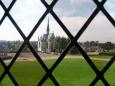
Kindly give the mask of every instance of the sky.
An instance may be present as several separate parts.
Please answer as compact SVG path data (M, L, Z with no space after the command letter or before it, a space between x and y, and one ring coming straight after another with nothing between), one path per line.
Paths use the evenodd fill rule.
M83 25L87 20L92 13L96 8L96 6L93 0L59 0L56 4L53 9L56 14L57 15L72 34L74 36L76 35ZM27 37L35 25L41 17L46 10L45 6L39 1L41 0L17 0L15 4L11 10L10 13L11 14L13 18L24 33ZM91 23L86 30L81 36L78 41L94 41L105 42L110 41L115 43L115 39L114 37L115 33L115 29L102 12L99 12L98 14ZM55 20L52 16L51 14L48 14L44 20L38 28L34 35L32 36L31 40L38 40L38 35L39 37L42 36L45 32L46 34L47 23L49 17L50 23L50 32L55 34L57 37L58 35L67 37L67 36L63 30ZM0 27L0 40L23 40L22 38L13 25L7 16L4 21ZM110 14L115 20L115 0L107 0L107 1L104 6L106 10L110 13ZM8 7L10 3L13 0L2 0L6 7ZM4 13L4 11L0 5L0 20ZM49 4L53 0L46 0Z

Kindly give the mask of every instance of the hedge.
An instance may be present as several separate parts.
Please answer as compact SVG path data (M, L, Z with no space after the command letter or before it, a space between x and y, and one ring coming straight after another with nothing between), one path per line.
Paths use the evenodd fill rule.
M102 55L113 56L115 55L115 52L100 52L99 55Z

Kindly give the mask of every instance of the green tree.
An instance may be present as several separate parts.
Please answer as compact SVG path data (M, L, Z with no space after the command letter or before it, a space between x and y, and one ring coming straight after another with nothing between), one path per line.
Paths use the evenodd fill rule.
M73 46L70 50L69 53L72 54L79 54L79 50L75 47L77 46Z
M55 50L55 52L59 53L61 48L60 49L60 44L61 38L59 36L55 38L53 46Z
M110 42L108 42L100 44L100 47L104 49L105 50L109 51L114 48L114 44Z
M55 38L53 46L55 50L55 52L60 53L64 50L69 42L68 38L58 36L56 37Z
M61 51L66 48L67 44L68 44L66 38L64 37L62 37L60 41L60 45Z
M110 42L106 42L105 45L105 49L108 51L114 48L114 44Z
M37 50L37 41L32 41L30 42L34 49Z

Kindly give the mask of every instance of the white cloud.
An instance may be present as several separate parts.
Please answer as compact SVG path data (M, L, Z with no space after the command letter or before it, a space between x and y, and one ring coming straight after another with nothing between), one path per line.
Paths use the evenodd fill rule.
M17 0L17 1L13 7L10 12L13 17L16 21L20 23L20 22L33 20L36 21L40 18L45 11L46 10L44 6L41 2L40 0L33 0L35 1L29 0Z
M91 14L92 12L96 7L95 3L93 1L87 0L67 0L69 1L65 0L59 0L55 7L54 6L54 10L59 16L63 17L67 16L65 17L70 16L87 16Z
M11 22L8 18L6 18L0 27L0 40L22 40L22 38L15 28L14 27Z
M88 19L85 17L81 17L77 16L79 17L66 17L62 18L63 23L65 24L71 33L75 36L77 33L81 28L86 21Z
M115 28L114 27L107 18L103 15L97 15L91 23L86 30L82 35L79 40L80 41L90 41L95 40L96 41L105 42L110 41L115 43L114 34L115 36Z

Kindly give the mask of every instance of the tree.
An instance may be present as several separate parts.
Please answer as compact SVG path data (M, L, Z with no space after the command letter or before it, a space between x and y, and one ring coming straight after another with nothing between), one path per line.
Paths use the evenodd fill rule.
M37 41L30 41L31 44L36 51L37 49Z
M114 48L114 44L110 42L105 42L107 43L100 44L100 47L105 50L109 51Z
M55 38L53 46L55 50L54 51L58 53L60 52L60 42L61 38L59 36Z
M60 53L67 47L67 45L70 41L70 39L69 38L61 37L57 36L59 37L55 37L54 43L53 46L54 46L55 52ZM71 54L78 54L79 53L78 49L74 46L74 48L73 46L69 52Z
M110 42L106 42L105 44L105 48L108 52L109 51L114 48L114 44Z
M69 39L64 37L60 37L58 36L56 37L55 37L53 46L55 50L55 52L60 53L65 49L69 41Z
M79 50L75 47L77 46L73 46L70 50L70 52L69 50L70 54L78 54L79 52Z
M65 49L67 45L67 43L66 38L62 37L60 41L60 46L61 50Z
M98 41L91 41L90 44L90 46L94 46L94 47L98 46Z

